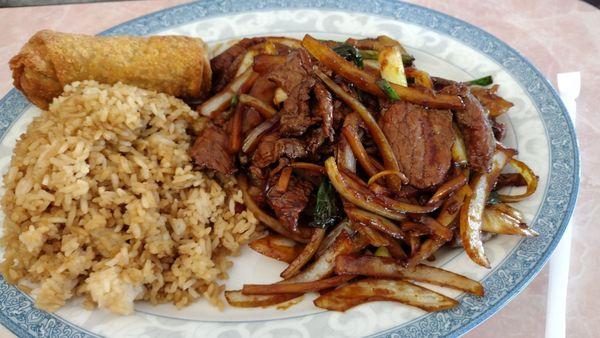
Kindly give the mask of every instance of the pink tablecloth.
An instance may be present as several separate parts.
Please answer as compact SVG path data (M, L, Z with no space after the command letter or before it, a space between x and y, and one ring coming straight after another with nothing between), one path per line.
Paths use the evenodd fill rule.
M600 96L597 92L600 87L600 11L580 1L568 0L537 0L533 1L509 0L498 1L458 0L447 2L432 0L419 0L413 2L441 11L469 22L482 28L503 40L526 56L554 83L558 72L581 71L582 89L578 104L577 125L582 161L582 173L580 195L574 218L574 234L567 306L567 337L596 337L600 331L598 312L600 305L600 289L597 280L600 276L600 265L596 261L600 255L600 246L596 244L600 235L600 228L597 223L600 218L600 178L593 173L600 172ZM0 95L4 95L12 87L7 62L34 32L44 28L83 33L97 33L114 25L147 13L185 2L180 0L156 0L57 6L0 9ZM471 337L544 337L548 275L546 267L525 290L500 312L467 335ZM8 331L0 331L0 336L9 335Z

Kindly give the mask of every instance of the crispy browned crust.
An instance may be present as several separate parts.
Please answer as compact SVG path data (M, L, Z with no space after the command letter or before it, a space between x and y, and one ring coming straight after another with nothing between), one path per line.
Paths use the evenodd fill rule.
M43 30L37 33L26 43L18 54L10 60L9 64L13 74L14 86L25 94L31 102L42 108L46 108L53 98L59 96L65 85L75 81L90 80L111 84L121 82L142 88L166 93L177 97L197 99L206 97L210 89L212 75L206 46L201 39L182 36L167 36L137 37L129 36L107 37L80 35Z

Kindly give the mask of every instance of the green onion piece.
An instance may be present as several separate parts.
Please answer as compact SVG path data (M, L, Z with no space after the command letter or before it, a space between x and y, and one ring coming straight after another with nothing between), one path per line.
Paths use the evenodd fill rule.
M312 227L317 227L325 229L340 222L343 217L339 199L335 189L328 179L324 179L317 191L316 202L313 214L313 220L308 225Z
M415 59L412 55L408 54L403 54L401 55L403 63L406 66L410 66L415 60Z
M360 50L360 53L363 59L378 60L379 52L375 50Z
M359 50L360 53L363 59L368 60L378 60L379 54L379 52L375 50ZM403 54L401 55L404 66L411 66L415 59L412 55L408 54Z
M387 80L383 79L379 79L376 83L379 87L387 96L390 100L395 101L401 100L400 99L400 98L396 92L390 85Z
M355 46L345 43L343 43L331 49L337 53L337 54L345 58L345 59L354 63L360 68L364 68L363 58L359 50Z
M477 79L469 81L468 83L472 85L485 86L487 86L493 84L493 79L491 75L490 75Z
M237 106L238 102L239 102L239 98L237 94L234 94L231 100L231 106L233 107Z

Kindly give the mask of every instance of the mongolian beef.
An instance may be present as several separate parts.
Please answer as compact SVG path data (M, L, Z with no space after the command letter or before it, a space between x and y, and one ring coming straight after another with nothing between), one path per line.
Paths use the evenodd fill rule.
M422 264L441 247L448 244L463 246L470 258L480 266L491 267L483 248L483 240L494 234L537 236L536 232L526 226L520 213L507 203L520 201L535 192L538 178L525 164L515 159L516 151L501 145L505 127L495 119L506 112L513 104L496 95L498 87L487 77L468 82L459 82L430 76L413 64L414 59L397 41L385 36L361 40L349 39L344 42L322 41L306 35L302 41L277 36L243 39L211 60L213 75L212 97L197 107L197 111L211 120L211 125L198 134L190 153L198 167L237 177L247 208L269 229L270 234L251 243L253 250L290 264L281 275L284 279L274 285L245 285L242 290L225 292L228 302L234 306L248 307L278 304L312 291L323 292L314 304L322 308L342 311L365 302L380 300L398 301L430 311L446 309L457 304L455 300L411 282L417 281L449 287L482 296L483 288L479 283L454 273ZM508 186L523 186L527 190L519 195L503 195L498 190ZM512 167L512 173L500 173L506 167Z

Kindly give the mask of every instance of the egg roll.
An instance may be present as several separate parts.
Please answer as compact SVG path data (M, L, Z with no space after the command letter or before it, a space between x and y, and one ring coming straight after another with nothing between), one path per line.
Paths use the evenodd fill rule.
M43 30L36 33L9 62L13 75L14 86L18 89L33 103L45 110L53 99L61 94L64 86L75 81L92 80L108 84L120 82L146 89L164 93L184 99L201 99L206 97L210 91L212 74L206 45L201 39L183 36L155 36L147 37L125 36L93 36L64 33L48 30Z

